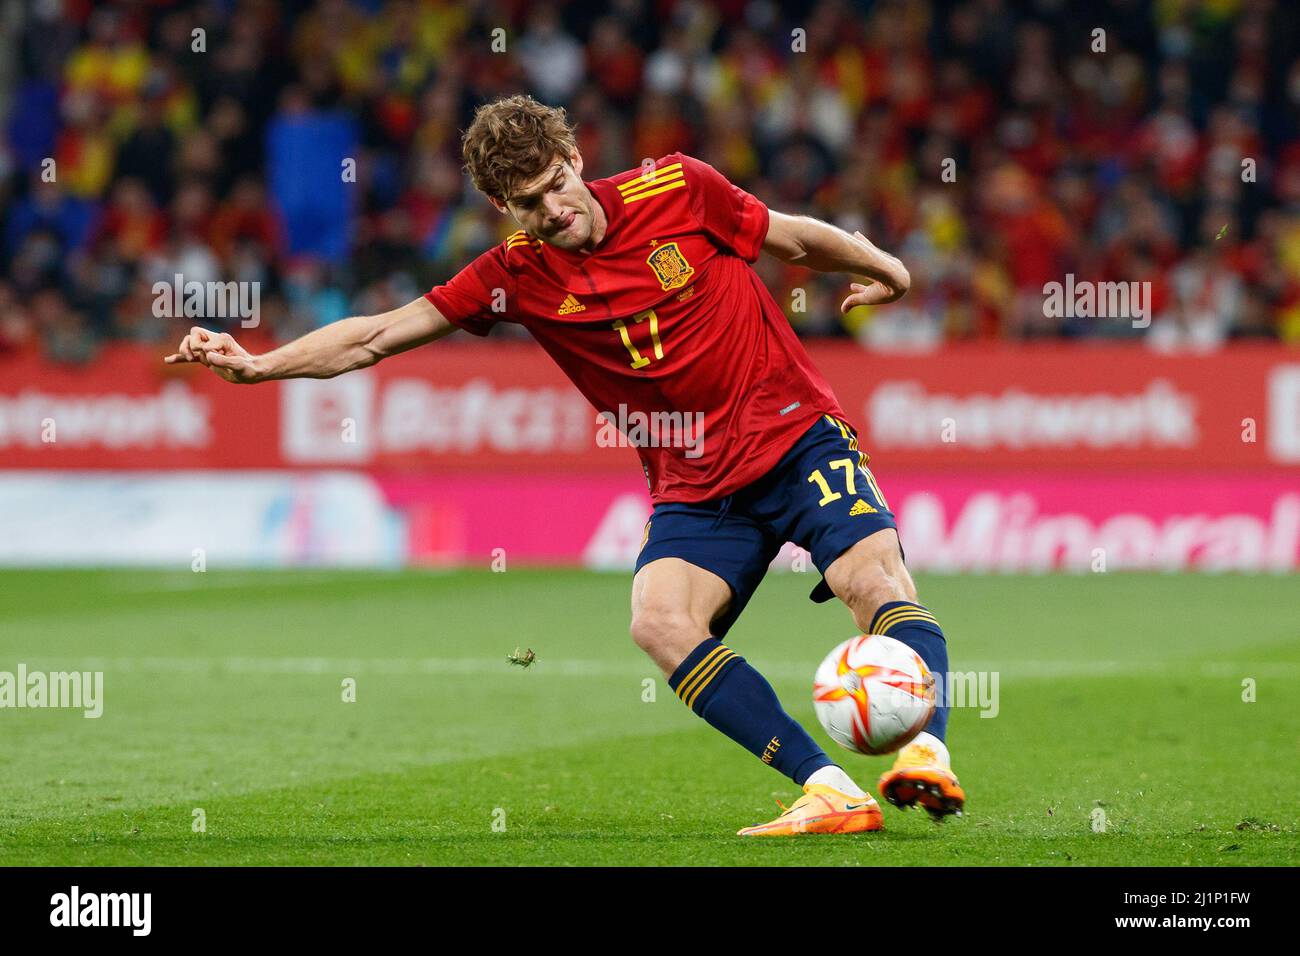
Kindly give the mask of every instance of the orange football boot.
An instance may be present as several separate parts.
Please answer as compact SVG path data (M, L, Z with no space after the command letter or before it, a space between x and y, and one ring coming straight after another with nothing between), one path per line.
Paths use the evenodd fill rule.
M962 815L966 795L947 763L941 761L933 748L921 743L911 743L902 748L892 768L881 777L878 788L886 801L902 809L906 809L920 803L937 822L950 814Z
M854 833L880 830L883 826L883 817L878 803L869 795L853 797L825 785L804 785L804 794L777 818L769 823L745 828L737 832L741 836L791 836L815 833Z

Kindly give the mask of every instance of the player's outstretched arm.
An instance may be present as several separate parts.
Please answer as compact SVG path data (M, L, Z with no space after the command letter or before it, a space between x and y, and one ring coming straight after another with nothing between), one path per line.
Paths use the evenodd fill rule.
M349 371L370 366L382 359L443 337L456 329L426 298L422 297L397 309L377 315L346 318L316 330L272 351L259 355L249 354L231 335L194 327L181 342L177 351L163 360L168 363L197 362L209 367L225 380L237 383L253 383L284 378L330 378Z
M840 306L843 313L856 306L893 302L902 297L910 288L910 274L900 260L878 248L858 231L851 235L835 226L807 216L796 216L770 211L768 232L763 247L764 251L782 260L822 272L840 272L859 277L865 281L850 283L851 293Z

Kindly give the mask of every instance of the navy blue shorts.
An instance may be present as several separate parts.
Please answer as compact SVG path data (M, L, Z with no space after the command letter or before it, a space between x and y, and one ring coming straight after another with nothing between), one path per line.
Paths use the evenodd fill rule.
M659 558L676 557L714 573L730 586L733 598L725 612L712 624L711 633L721 639L736 621L786 540L809 551L814 564L823 575L829 565L858 541L886 528L896 528L895 518L867 465L868 456L859 450L856 433L846 424L825 414L808 429L774 467L760 479L724 498L692 503L663 502L653 508L635 570ZM833 595L823 578L809 597L815 601L829 600Z

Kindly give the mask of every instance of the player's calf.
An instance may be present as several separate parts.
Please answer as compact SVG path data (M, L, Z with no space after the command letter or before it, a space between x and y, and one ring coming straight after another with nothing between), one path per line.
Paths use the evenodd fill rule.
M731 588L713 574L677 558L663 558L643 566L634 579L632 637L661 667L673 691L693 712L766 763L801 785L828 786L853 797L866 796L797 722L784 711L773 688L755 668L722 641L710 635L708 628L731 600Z
M850 610L860 631L865 634L882 634L895 638L915 650L935 677L940 694L934 715L924 731L942 742L946 731L948 708L942 694L947 682L948 662L946 639L934 615L917 601L916 588L904 563L896 530L885 529L859 541L830 564L825 573L826 582L832 591Z
M936 679L938 698L935 711L922 733L901 752L893 768L880 779L880 791L885 800L903 808L921 803L936 818L963 810L965 795L952 771L945 739L950 706L944 697L948 683L948 655L945 635L933 613L918 602L916 588L904 564L895 530L884 530L860 541L829 566L825 575L828 586L849 608L861 633L890 635L917 652Z

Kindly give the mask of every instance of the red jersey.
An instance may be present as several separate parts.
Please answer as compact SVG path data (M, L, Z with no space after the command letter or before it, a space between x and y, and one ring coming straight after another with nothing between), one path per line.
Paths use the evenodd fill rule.
M640 455L654 502L694 502L726 496L767 473L822 413L845 418L827 382L813 365L777 303L748 263L756 261L768 231L768 208L704 162L677 152L659 160L652 174L640 168L586 184L608 218L605 235L593 252L568 251L542 242L521 231L474 260L447 283L434 288L425 296L452 324L484 336L497 320L523 324L599 412L620 424ZM647 422L683 422L682 441L655 441L655 430L637 429Z

